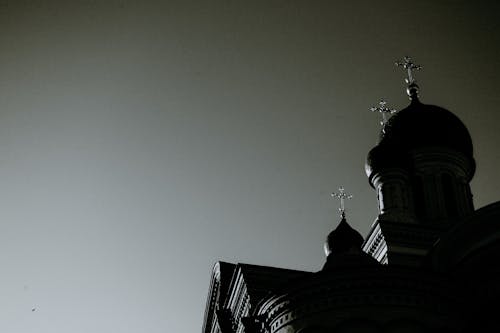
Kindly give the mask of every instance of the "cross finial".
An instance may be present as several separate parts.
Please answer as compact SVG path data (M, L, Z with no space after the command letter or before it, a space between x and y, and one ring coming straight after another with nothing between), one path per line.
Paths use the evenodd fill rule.
M382 117L382 121L380 121L380 125L382 125L382 126L386 124L388 120L388 114L392 114L396 112L396 111L397 110L386 107L387 103L384 99L381 99L379 103L379 106L375 107L371 107L370 110L373 112L377 112L381 113Z
M410 85L416 82L414 78L413 77L413 70L420 70L422 66L414 64L413 62L409 56L405 56L403 60L402 61L398 61L394 64L399 67L403 67L407 72L408 77L406 79L405 77L405 82Z
M423 67L414 63L409 56L405 56L404 59L395 63L399 67L403 67L407 72L407 78L405 78L405 81L408 85L407 89L407 93L412 101L418 99L418 94L419 88L413 76L413 70L419 70Z
M339 210L341 214L342 217L345 217L345 201L346 199L350 199L354 196L353 195L344 193L346 192L343 186L340 186L339 189L339 193L332 193L331 196L337 199L339 199L340 203L340 207Z

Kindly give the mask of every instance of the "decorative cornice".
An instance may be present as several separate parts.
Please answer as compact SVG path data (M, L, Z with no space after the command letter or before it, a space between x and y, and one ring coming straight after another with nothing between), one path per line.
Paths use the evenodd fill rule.
M301 320L307 317L327 311L334 316L347 308L358 307L368 307L376 309L382 309L389 307L417 308L436 314L442 313L451 315L456 313L457 300L452 296L451 287L446 279L430 273L424 273L411 270L383 266L368 270L361 269L348 272L335 272L335 274L317 274L307 283L302 284L285 294L272 297L260 307L259 313L267 315L266 322L272 333L296 320Z
M205 311L202 332L205 333L212 333L216 331L218 326L216 314L216 311L222 308L220 303L224 301L221 297L221 294L225 294L229 278L235 266L234 264L222 262L217 262L212 269L212 273Z
M245 331L243 321L249 323L249 319L242 318L251 318L255 317L255 310L259 302L270 292L283 286L283 283L296 277L312 273L277 268L244 264L237 264L232 277L223 306L230 311L230 319L233 332L237 333L241 333Z
M402 223L384 220L381 215L375 222L363 246L363 250L382 263L385 257L391 257L386 251L391 251L395 253L423 256L430 250L445 230L445 226L437 225L435 226L418 224Z

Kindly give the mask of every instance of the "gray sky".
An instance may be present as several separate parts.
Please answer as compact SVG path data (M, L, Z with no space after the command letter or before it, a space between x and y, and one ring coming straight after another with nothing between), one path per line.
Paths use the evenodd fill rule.
M403 73L392 63L408 53L425 69L417 73L422 102L446 107L459 116L472 133L478 167L472 186L477 209L499 199L500 131L499 120L500 6L494 1L352 1L72 1L50 2L0 1L0 332L18 333L200 332L212 265L218 260L318 271L323 263L322 242L338 220L337 204L328 195L342 185L356 197L347 203L349 222L365 235L376 215L376 197L364 175L364 159L379 135L378 117L368 110L384 96L394 108L404 108L408 102L404 92Z

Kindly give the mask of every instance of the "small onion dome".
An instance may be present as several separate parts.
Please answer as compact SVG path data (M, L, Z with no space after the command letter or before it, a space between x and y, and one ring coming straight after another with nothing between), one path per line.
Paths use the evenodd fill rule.
M330 233L327 237L324 248L327 259L321 271L334 271L341 269L357 268L362 266L371 265L379 265L378 261L368 254L361 250L364 240L360 233L351 227L347 222L344 214L342 214L342 218L337 228Z
M471 163L472 168L470 178L474 175L475 167L472 140L468 130L458 117L446 109L437 106L422 104L415 98L409 106L395 114L385 125L381 131L378 145L370 151L367 158L366 167L367 174L370 175L374 169L378 169L382 167L404 167L409 163L406 159L409 152L424 148L442 148L463 154Z
M324 248L327 256L331 255L340 254L348 252L353 249L361 249L364 240L361 234L350 226L347 222L344 214L342 214L342 219L338 225L327 237Z

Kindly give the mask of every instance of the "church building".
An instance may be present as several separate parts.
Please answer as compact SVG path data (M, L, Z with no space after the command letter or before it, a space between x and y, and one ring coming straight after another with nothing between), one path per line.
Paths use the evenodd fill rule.
M391 112L384 104L373 110L383 113L384 119L378 144L368 152L365 168L368 179L376 195L379 213L366 239L349 225L342 203L349 196L341 189L335 196L341 200L341 216L337 227L327 237L325 245L326 260L321 272L309 272L245 264L217 262L212 271L202 333L374 333L378 332L397 333L449 332L453 333L500 332L500 322L496 317L500 309L500 201L475 211L469 184L475 172L472 140L466 127L452 112L437 106L424 104L418 99L419 88L413 77L413 71L420 68L407 57L399 65L405 69L409 105L386 120Z

